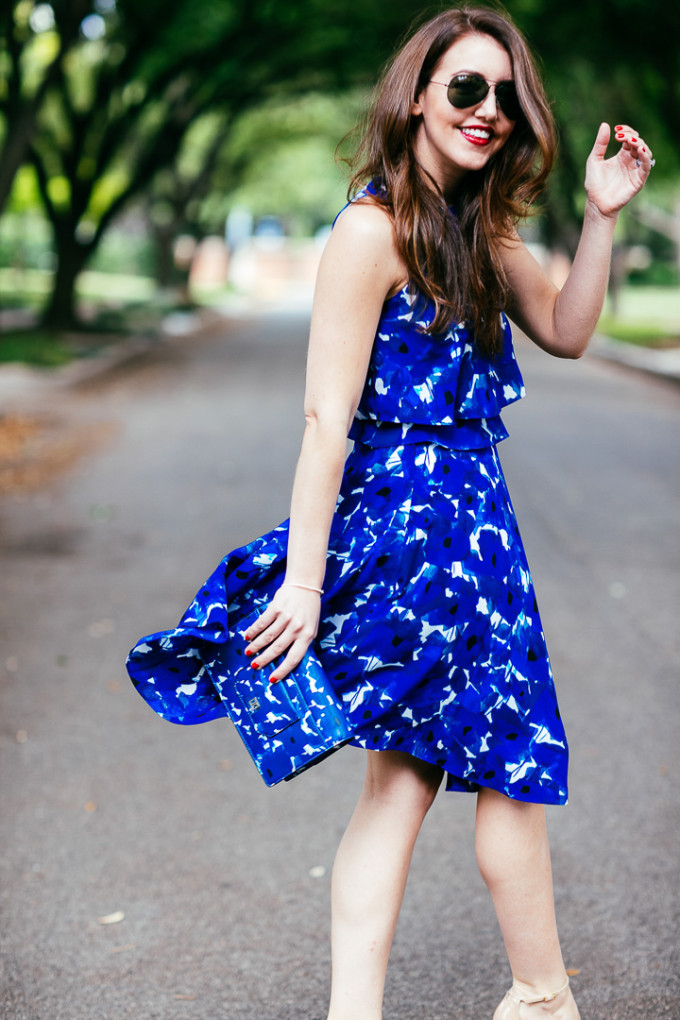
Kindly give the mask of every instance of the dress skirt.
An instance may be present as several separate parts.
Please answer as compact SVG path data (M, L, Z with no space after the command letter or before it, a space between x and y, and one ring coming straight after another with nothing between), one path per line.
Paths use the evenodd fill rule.
M358 442L348 457L330 537L320 625L314 648L345 709L355 745L374 750L396 749L440 766L448 774L447 789L467 791L490 787L518 800L550 804L566 803L568 751L530 573L495 445L473 450L452 449L433 441L378 447ZM166 717L181 723L200 722L224 713L214 691L197 673L197 650L223 638L229 607L264 608L284 578L288 529L287 523L226 556L199 592L177 629L145 638L131 654L129 668L153 660L153 698L167 707Z

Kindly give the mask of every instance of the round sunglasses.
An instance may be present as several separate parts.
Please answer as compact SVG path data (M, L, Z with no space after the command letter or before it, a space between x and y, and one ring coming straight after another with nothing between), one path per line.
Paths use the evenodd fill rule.
M487 81L481 74L472 72L460 72L452 77L449 83L430 81L434 84L444 85L447 89L447 99L455 109L464 109L481 105L493 86L497 104L507 118L513 121L518 120L522 112L516 91L515 84L512 80L496 82Z

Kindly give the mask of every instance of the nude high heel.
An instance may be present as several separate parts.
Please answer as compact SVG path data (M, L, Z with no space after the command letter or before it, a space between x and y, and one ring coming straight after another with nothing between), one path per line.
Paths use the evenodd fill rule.
M532 998L527 997L513 984L495 1011L493 1020L537 1020L551 1017L555 1020L580 1020L580 1015L569 986L568 977L564 984L557 990L542 997Z

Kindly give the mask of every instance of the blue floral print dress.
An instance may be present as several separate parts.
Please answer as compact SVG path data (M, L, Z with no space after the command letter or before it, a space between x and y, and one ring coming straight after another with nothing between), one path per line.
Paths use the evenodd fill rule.
M434 307L406 287L384 303L363 394L349 437L355 442L348 458L330 534L320 627L313 647L342 702L353 733L351 743L371 750L397 749L439 766L448 773L447 789L469 791L488 786L521 801L555 804L566 803L568 752L532 580L495 446L508 435L499 415L503 407L525 395L507 320L503 315L504 347L493 362L480 354L464 322L437 336L426 332ZM154 708L172 721L191 725L225 714L219 697L196 666L195 646L217 639L211 627L211 607L237 602L264 609L282 581L285 573L288 521L226 557L200 590L176 629L145 637L133 650L127 665L134 682L147 675L152 661Z

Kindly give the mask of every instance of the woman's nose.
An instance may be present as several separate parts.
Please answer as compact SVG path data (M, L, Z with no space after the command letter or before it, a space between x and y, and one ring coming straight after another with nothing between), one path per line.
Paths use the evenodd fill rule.
M492 85L483 101L476 109L476 114L491 119L496 119L498 112L497 103L495 93L495 86Z

